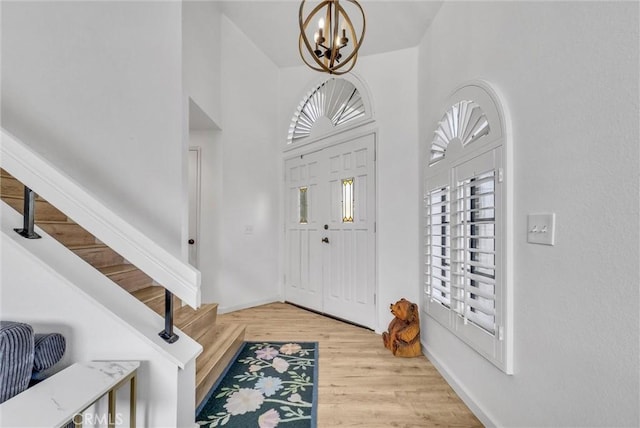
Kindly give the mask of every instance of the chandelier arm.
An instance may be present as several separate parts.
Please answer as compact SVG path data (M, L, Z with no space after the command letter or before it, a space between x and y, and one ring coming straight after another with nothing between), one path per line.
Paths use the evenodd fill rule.
M303 56L301 48L302 46L302 41L300 41L299 45L299 49L301 57L304 63L310 68L315 71L331 73L331 72L332 71L327 68L319 68L315 66L308 62L304 55Z
M318 67L308 62L304 55L302 51L302 36L300 36L299 41L299 49L300 55L304 63L310 68L315 71L324 72L326 72L332 74L330 69L326 68L323 63L316 60L316 62L321 68ZM315 56L312 57L315 59Z

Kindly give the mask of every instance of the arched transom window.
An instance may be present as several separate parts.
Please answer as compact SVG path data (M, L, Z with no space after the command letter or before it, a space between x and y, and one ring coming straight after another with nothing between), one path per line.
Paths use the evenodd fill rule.
M462 100L452 105L445 113L434 132L431 148L431 153L430 164L434 164L445 157L447 147L452 140L459 139L463 147L475 141L488 134L490 130L489 122L482 108L476 102L468 100Z
M333 128L346 124L363 117L367 114L364 100L360 92L353 83L346 79L332 77L322 83L309 92L301 102L293 117L289 130L287 144L292 144L310 136L314 127L321 121L326 127L328 122Z

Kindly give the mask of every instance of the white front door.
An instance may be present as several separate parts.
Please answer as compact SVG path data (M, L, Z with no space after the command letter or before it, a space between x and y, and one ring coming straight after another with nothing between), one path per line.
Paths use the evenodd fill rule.
M375 136L370 134L286 161L287 203L286 227L287 261L285 292L288 301L365 326L374 328L375 322Z

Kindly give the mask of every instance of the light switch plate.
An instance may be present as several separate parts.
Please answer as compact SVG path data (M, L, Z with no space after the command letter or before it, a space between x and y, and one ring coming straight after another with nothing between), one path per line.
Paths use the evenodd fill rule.
M534 244L551 245L555 245L555 213L543 214L528 214L527 231L527 241Z

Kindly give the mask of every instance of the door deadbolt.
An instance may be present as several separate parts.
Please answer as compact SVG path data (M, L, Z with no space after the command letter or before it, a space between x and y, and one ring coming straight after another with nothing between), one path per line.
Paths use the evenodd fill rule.
M193 245L195 243L194 239L189 239L188 242L188 244Z

